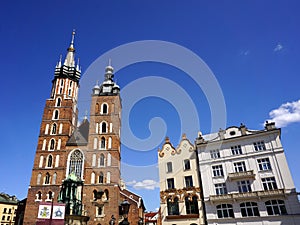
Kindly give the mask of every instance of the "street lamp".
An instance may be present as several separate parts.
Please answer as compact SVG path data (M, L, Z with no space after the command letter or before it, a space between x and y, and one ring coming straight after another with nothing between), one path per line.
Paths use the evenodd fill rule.
M121 204L122 213L124 218L119 224L120 225L129 225L130 223L128 221L128 214L130 206L130 203L125 199Z
M109 225L115 225L115 221L116 219L113 214L111 217L111 220L109 221Z
M143 218L140 217L138 223L138 225L143 225Z

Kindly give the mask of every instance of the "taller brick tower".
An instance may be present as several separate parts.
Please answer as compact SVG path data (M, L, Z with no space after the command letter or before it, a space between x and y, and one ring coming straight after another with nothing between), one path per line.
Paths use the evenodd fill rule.
M42 119L34 163L27 198L27 202L24 219L24 225L34 225L37 217L39 203L42 201L56 202L62 182L68 175L69 171L67 169L68 156L70 152L67 147L67 143L75 129L77 124L77 114L78 116L77 102L79 83L81 72L78 65L75 64L75 57L74 38L75 32L72 32L72 39L63 64L60 58L56 66L54 78L52 82L52 89L50 97L46 102ZM83 178L83 168L77 166L74 171L79 177Z

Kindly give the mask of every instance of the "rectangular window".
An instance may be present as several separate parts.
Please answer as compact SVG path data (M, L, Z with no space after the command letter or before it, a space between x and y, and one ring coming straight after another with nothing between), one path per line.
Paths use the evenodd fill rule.
M217 183L219 184L215 184L215 187L216 195L220 195L227 194L227 190L226 185L225 183Z
M257 141L259 142L255 142L253 143L255 151L259 151L266 150L265 144L264 141Z
M186 187L193 187L193 181L192 176L185 176L185 181Z
M191 168L190 164L190 160L189 159L185 159L184 162L184 170L190 170Z
M211 150L210 153L211 158L213 159L220 158L220 154L219 150Z
M246 171L246 167L245 162L238 162L234 163L234 166L235 172L241 172Z
M171 173L172 171L172 162L167 162L167 173Z
M273 177L270 177L266 178L262 178L262 182L264 190L273 190L278 189L275 178Z
M9 209L8 212L10 215L12 213L11 209Z
M222 165L215 165L217 166L212 166L213 174L214 177L217 177L224 176Z
M237 183L239 192L241 193L246 192L251 192L251 187L250 182L249 180L246 180L242 181L238 181Z
M3 213L7 213L7 208L4 208Z
M5 216L2 216L2 220L5 220Z
M271 170L271 165L269 159L270 158L264 158L262 159L258 159L257 161L259 166L259 170L263 171L270 170Z
M241 145L237 145L235 146L231 146L231 149L232 155L238 155L242 154L242 152Z
M175 178L171 178L167 179L167 188L170 189L174 189L175 188L174 179Z
M104 216L103 213L103 206L96 206L96 217L99 217Z

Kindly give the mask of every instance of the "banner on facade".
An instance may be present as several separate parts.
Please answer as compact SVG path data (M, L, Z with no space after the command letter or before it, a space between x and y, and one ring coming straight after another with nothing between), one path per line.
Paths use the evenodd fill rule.
M55 203L42 202L39 206L37 220L36 225L64 225L65 211L65 204L61 203Z

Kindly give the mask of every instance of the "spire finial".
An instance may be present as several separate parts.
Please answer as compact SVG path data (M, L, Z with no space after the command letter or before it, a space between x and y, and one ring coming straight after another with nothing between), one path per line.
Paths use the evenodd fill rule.
M108 62L108 66L111 66L111 58L109 58Z
M75 29L73 29L72 34L71 42L69 47L68 50L70 52L74 52L75 51L74 46L75 33Z
M71 44L74 44L75 33L75 29L73 29L72 35Z
M85 113L84 120L88 119L87 118L88 110L85 110Z

